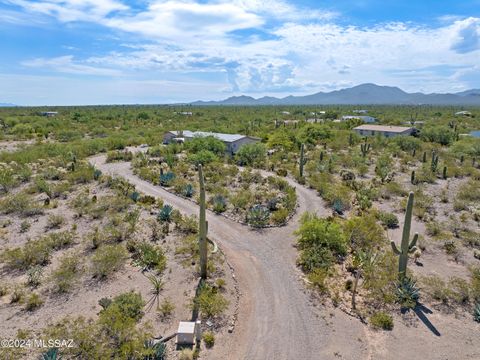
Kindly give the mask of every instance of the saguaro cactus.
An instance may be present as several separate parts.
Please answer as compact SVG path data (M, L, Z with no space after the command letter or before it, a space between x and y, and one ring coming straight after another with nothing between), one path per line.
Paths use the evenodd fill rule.
M300 178L303 178L304 172L304 165L306 162L304 156L304 144L301 144L300 158L299 169L300 174Z
M200 190L199 194L200 196L199 203L200 207L199 220L199 241L200 263L200 274L202 279L207 279L207 228L206 213L205 194L205 190L203 172L201 163L198 167L199 184Z
M353 138L353 134L351 133L350 132L349 139L349 146L353 146L354 142Z
M415 170L412 170L411 175L411 184L415 184Z
M402 236L401 246L400 251L397 247L394 241L391 241L391 246L394 253L399 256L399 278L403 278L406 274L407 265L408 259L408 254L416 251L416 243L418 239L418 233L415 233L411 242L410 241L410 236L411 222L413 210L414 196L413 192L410 192L408 199L406 210L405 219Z
M439 158L437 154L434 152L432 152L431 167L431 171L435 173L437 170L438 166L438 162Z
M371 145L366 143L368 142L366 140L364 144L361 144L361 148L362 156L365 157L366 157L367 153L370 151L371 147Z
M444 166L443 169L443 179L447 179L447 166Z
M426 163L427 159L427 153L425 152L423 153L422 162L425 163Z

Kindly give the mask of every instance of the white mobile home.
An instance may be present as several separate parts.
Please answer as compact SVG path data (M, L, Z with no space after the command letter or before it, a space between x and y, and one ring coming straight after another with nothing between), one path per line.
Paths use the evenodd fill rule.
M227 148L227 152L234 154L245 144L260 142L259 138L244 135L236 134L228 134L208 132L197 131L193 132L188 130L183 131L170 131L165 134L163 138L163 143L168 144L173 141L182 142L191 140L196 137L206 137L211 136L216 138L224 142Z
M413 135L416 131L416 129L412 127L393 126L383 125L362 125L354 128L353 130L360 135L365 136L373 136L379 134L386 137L402 136L409 135Z

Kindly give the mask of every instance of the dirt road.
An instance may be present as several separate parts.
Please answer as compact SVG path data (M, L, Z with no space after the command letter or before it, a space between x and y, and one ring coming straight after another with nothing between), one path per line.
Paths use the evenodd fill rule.
M209 237L216 241L225 253L229 261L234 267L241 293L237 326L226 342L210 353L209 359L276 359L322 359L337 358L340 353L349 359L360 358L365 350L363 344L353 345L348 333L363 333L360 324L339 311L326 315L312 305L302 282L300 273L295 266L296 251L293 247L295 240L294 231L298 226L300 215L305 211L313 211L324 217L330 213L314 191L290 181L296 188L299 204L297 214L292 218L287 226L260 230L253 230L246 226L209 212L207 218L209 225ZM135 185L139 191L152 196L157 196L186 214L198 214L197 204L178 197L157 186L142 180L132 173L129 163L105 163L105 155L99 155L89 161L103 172L123 177ZM343 333L340 337L335 333L336 322Z

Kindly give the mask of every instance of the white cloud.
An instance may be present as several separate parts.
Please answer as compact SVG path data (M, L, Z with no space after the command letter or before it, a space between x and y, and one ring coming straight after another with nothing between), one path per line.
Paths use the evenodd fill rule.
M68 56L64 56L46 59L42 58L38 58L22 62L22 65L28 67L45 69L52 70L62 73L68 73L73 74L103 76L117 76L121 74L119 70L85 65L74 62L73 56L69 55Z

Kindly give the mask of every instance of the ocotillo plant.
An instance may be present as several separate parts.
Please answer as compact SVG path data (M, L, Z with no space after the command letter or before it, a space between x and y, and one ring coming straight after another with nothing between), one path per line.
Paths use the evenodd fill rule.
M438 154L437 156L435 152L432 152L431 169L431 171L435 173L437 171L438 165L438 161L439 159Z
M205 190L203 172L201 163L198 167L199 185L200 189L199 193L200 197L199 202L200 207L199 220L199 241L200 263L200 272L201 278L205 280L207 277L207 228L206 215L205 194Z
M306 162L304 156L304 144L301 144L300 157L299 170L300 174L300 178L303 178L304 172L304 166Z
M412 170L411 175L411 184L415 184L415 170Z
M447 168L445 165L443 168L443 179L447 179Z
M405 218L402 236L401 246L400 251L397 247L394 241L391 241L391 246L394 253L399 256L399 278L403 278L406 274L407 265L408 259L408 254L415 252L416 248L416 243L418 239L418 233L415 233L411 242L410 241L410 233L414 199L414 193L410 192L407 203Z

